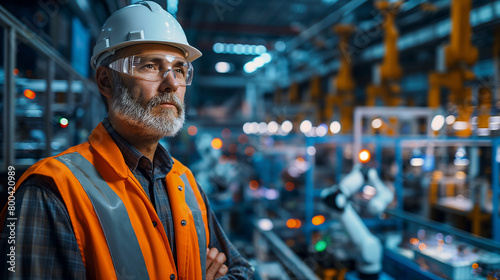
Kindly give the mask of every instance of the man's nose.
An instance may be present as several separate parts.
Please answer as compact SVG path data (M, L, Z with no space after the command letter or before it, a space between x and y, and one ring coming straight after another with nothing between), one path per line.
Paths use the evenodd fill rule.
M174 73L173 70L170 69L165 73L164 78L161 83L161 88L163 92L176 92L178 88L180 85L176 78Z

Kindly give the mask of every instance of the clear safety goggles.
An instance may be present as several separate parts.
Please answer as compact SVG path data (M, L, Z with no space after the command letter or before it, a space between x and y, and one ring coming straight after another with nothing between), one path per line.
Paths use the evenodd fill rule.
M190 85L192 81L194 69L190 62L182 58L173 55L155 54L148 54L146 55L134 55L122 58L110 63L108 67L112 70L130 75L137 78L149 81L160 81L166 78L169 73L171 73L179 85Z

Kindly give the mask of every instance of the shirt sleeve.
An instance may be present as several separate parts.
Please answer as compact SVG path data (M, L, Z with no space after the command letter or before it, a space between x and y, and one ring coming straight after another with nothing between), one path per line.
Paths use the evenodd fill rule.
M51 178L39 175L32 175L17 189L15 196L15 220L5 220L0 247L0 253L3 257L13 253L10 246L14 246L14 255L15 266L9 270L12 264L5 261L0 262L0 279L86 279L85 268L67 210ZM12 222L16 227L12 233Z
M228 267L228 271L226 275L217 279L222 280L234 280L253 279L254 268L237 250L227 237L213 212L210 207L207 196L198 183L198 188L202 196L206 206L210 233L210 248L217 248L219 252L223 252L226 256L226 266Z

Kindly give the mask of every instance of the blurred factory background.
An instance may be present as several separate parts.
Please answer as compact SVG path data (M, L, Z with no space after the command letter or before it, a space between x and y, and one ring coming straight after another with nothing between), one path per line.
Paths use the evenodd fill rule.
M191 44L203 52L203 57L194 62L195 75L186 95L187 115L185 127L178 136L161 140L172 155L191 167L206 192L224 228L239 249L256 267L256 279L378 279L440 279L500 279L500 88L500 0L417 0L401 1L351 0L155 0L179 20ZM7 199L7 166L15 166L18 175L38 160L85 141L96 124L106 116L89 61L98 30L110 14L135 0L7 0L0 3L0 82L2 121L1 138L1 206ZM371 167L377 172L364 172Z

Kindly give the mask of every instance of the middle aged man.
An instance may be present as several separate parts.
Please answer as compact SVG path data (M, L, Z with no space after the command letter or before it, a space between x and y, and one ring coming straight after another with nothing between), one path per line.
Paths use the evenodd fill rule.
M95 128L87 142L71 148L59 155L42 160L30 168L18 182L16 193L16 272L10 272L5 261L0 266L7 279L181 279L185 280L222 279L252 279L253 269L228 240L210 208L206 196L189 169L176 160L158 143L162 137L175 135L182 127L185 115L184 96L193 76L192 61L202 54L188 44L184 33L178 22L155 2L146 1L125 7L111 15L102 28L95 47L91 63L96 70L96 82L106 104L109 116ZM1 220L5 224L1 252L4 256L11 250L7 243L9 231L5 218L13 215L4 210Z

